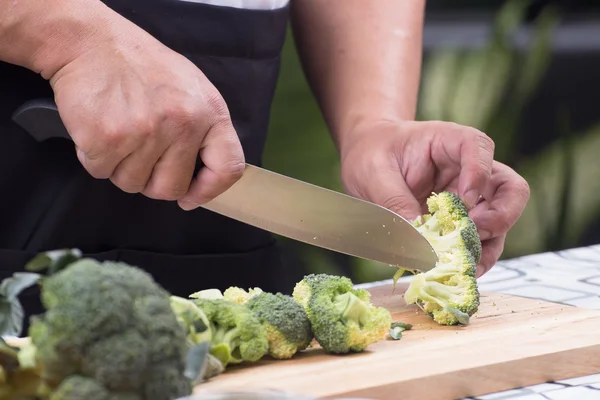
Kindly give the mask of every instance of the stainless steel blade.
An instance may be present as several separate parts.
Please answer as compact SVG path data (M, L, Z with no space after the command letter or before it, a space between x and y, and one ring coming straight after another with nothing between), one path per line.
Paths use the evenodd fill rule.
M207 209L279 235L345 254L392 265L425 272L433 268L437 260L436 254L427 240L406 220L397 214L383 207L334 191L304 182L251 165L247 165L243 177L224 193L202 206Z

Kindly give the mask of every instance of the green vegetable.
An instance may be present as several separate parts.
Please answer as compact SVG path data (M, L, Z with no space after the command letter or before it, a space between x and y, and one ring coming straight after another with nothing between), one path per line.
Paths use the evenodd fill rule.
M22 291L36 284L40 278L40 274L25 272L17 272L10 277L3 280L0 284L0 336L20 336L23 329L23 325L24 311L21 303L18 297Z
M279 293L274 294L265 292L259 294L250 296L245 304L260 320L266 330L269 343L269 355L276 359L288 359L298 352L307 348L313 339L311 324L303 307L290 296Z
M29 342L21 347L9 346L4 340L0 338L0 400L36 400L48 395L47 388L40 376L40 366L36 361L34 355L34 349Z
M411 330L413 326L410 324L398 321L397 322L393 322L391 323L391 327L392 329L397 328L399 328L403 330Z
M185 333L171 308L169 294L153 281L151 276L140 269L118 262L99 262L85 258L76 261L44 279L41 289L42 302L46 309L44 314L32 317L29 333L33 344L36 348L36 358L43 366L42 377L54 390L51 399L56 400L81 398L92 399L116 398L127 399L169 400L191 394L192 384L184 374L187 345Z
M402 333L403 331L412 329L412 325L410 324L405 323L401 322L392 322L389 333L391 338L395 340L398 340L402 338Z
M429 213L417 219L414 224L417 229L431 244L440 259L433 269L425 273L419 273L412 280L404 295L405 303L416 304L420 307L438 323L444 325L468 324L471 316L478 310L480 299L475 273L476 266L481 256L482 246L474 222L470 219L466 208L458 196L449 192L431 195L427 201Z
M392 339L397 340L401 339L402 337L402 332L405 330L398 326L390 329L390 335Z
M239 304L243 304L247 302L251 298L259 294L263 293L262 289L258 288L251 288L247 291L243 289L238 287L233 286L226 289L223 293L223 297L228 300L235 302Z
M355 289L350 279L346 277L323 274L310 274L296 284L293 293L294 299L304 307L310 321L314 335L319 344L326 352L339 354L362 351L372 344L385 338L391 323L391 314L387 309L376 307L370 302L370 293L363 289Z
M211 333L211 354L218 359L226 367L230 364L238 364L244 362L256 362L267 354L269 345L266 331L256 315L249 309L243 305L224 299L217 299L199 298L192 301L204 312L208 319Z

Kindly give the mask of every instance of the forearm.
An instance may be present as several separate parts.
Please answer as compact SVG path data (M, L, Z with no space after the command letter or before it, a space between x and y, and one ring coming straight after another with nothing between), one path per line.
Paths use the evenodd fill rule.
M425 0L292 0L292 22L297 45L305 72L338 148L342 148L359 126L377 121L411 120L415 118L422 56L422 31Z
M0 0L0 60L30 69L48 79L59 69L77 56L93 46L99 40L100 36L104 38L119 35L115 23L115 13L98 0Z

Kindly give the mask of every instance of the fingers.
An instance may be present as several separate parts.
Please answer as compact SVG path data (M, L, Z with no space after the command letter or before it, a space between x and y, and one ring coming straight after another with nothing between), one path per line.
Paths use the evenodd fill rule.
M495 264L500 257L504 249L506 234L484 241L482 244L483 249L481 258L479 263L476 268L476 279L482 276L490 270Z
M155 169L155 165L159 160L163 153L168 147L168 143L164 140L160 140L162 136L148 135L148 139L145 144L123 159L115 169L109 179L114 184L122 190L128 193L136 193L143 192L146 188Z
M362 198L395 212L406 219L413 220L422 213L422 207L409 188L397 166L384 164L378 166L358 168L357 166L351 168L352 175L345 179L348 192L357 197ZM367 182L369 184L360 184Z
M526 181L512 169L505 165L495 161L488 189L490 197L476 206L469 214L477 226L482 241L494 238L500 237L508 232L520 217L529 199L530 194L530 190Z
M121 123L103 121L92 127L88 127L85 122L73 124L78 128L68 129L76 145L77 157L82 165L90 175L97 179L107 179L112 176L120 163L137 149L140 138L152 132L152 128L132 121ZM78 127L85 126L84 130Z
M242 147L234 128L229 120L224 120L212 126L206 137L199 155L204 165L192 182L186 195L177 202L183 210L192 210L218 196L234 184L243 174L245 167L245 159Z
M494 155L494 142L486 135L474 129L463 127L463 135L460 147L460 158L461 170L458 185L459 196L463 199L469 209L475 206L485 191L492 173L492 167Z

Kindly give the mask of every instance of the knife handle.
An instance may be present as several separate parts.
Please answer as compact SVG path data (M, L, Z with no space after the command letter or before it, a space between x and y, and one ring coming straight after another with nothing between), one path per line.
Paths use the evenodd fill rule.
M35 139L40 142L53 138L60 138L72 140L60 117L58 110L54 102L49 99L36 99L27 102L20 106L12 115L12 120L31 135Z
M45 98L40 98L29 101L21 105L12 115L12 120L32 136L36 141L41 142L55 138L60 138L70 140L72 139L65 126L61 118L57 107L53 100ZM203 165L201 158L198 155L194 175L196 175Z

